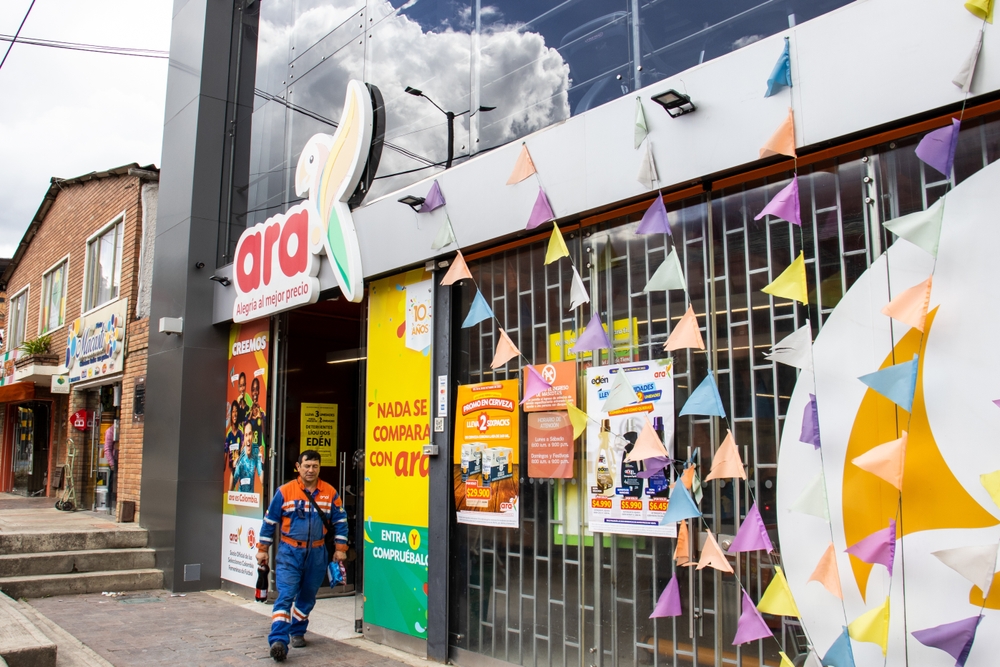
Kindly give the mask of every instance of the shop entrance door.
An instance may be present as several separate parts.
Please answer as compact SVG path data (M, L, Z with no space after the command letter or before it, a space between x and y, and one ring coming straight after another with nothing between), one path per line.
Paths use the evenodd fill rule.
M50 421L50 409L48 403L32 402L19 405L15 408L13 454L13 493L28 496L37 496L44 495L47 483Z

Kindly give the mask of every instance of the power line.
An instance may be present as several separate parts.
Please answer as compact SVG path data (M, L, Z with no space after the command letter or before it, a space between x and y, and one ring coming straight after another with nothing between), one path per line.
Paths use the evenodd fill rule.
M32 1L21 22L6 51L2 60L0 60L0 67L1 69L6 60L25 23L35 3L35 0Z
M8 52L15 41L20 44L53 48L126 56L165 59L169 57L169 52L156 50L125 47L116 47L33 38L19 38L17 34L13 36L0 34L0 42L11 42Z

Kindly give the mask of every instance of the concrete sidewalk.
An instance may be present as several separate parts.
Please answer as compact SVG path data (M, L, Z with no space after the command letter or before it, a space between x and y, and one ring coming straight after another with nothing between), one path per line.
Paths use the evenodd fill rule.
M55 509L54 504L55 500L51 498L29 498L0 492L0 533L9 533L44 532L51 533L102 530L142 530L137 523L117 523L115 517L104 512L95 512L84 510L72 512L65 512Z

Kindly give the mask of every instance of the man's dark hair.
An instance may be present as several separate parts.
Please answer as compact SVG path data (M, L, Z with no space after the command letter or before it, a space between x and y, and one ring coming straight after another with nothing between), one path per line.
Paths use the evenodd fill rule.
M321 461L321 455L315 450L309 449L301 452L298 459L299 464L305 461L310 460Z

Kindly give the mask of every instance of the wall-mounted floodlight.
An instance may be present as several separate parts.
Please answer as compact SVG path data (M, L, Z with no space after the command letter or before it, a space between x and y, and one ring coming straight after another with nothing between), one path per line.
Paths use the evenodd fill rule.
M210 280L220 283L223 287L227 287L231 285L231 280L224 276L214 275L210 277Z
M425 201L425 198L413 195L407 195L397 200L401 203L405 204L409 206L415 211L419 212L418 209Z
M671 89L651 97L651 100L661 105L668 113L671 117L675 118L697 110L689 96L672 89Z

